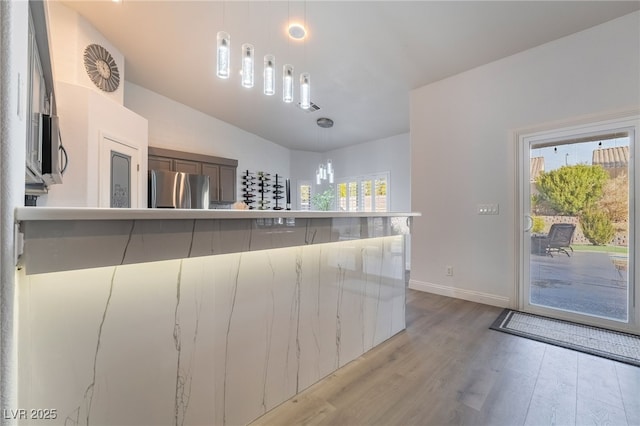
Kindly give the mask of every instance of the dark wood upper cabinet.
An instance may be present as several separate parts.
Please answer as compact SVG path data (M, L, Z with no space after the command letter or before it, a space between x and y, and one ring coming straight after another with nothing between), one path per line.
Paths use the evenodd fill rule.
M174 159L174 171L187 173L192 174L202 174L202 163L190 160Z
M234 203L236 199L237 160L186 152L165 149L161 148L148 147L148 170L166 170L196 174L209 175L210 191L210 203Z
M209 163L202 163L202 174L209 176L210 194L210 201L215 203L216 202L221 202L220 189L220 165ZM234 174L234 180L235 178L235 172Z
M223 202L235 202L236 198L236 172L237 168L228 166L220 165L220 181L219 185L220 201Z
M173 171L173 160L170 158L160 157L149 155L148 158L148 170L160 170Z

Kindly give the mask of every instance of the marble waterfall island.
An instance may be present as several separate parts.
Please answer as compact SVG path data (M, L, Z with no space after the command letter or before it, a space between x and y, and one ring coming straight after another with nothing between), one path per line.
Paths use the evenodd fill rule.
M62 209L33 207L17 209L16 213L25 246L17 267L19 302L19 366L18 399L20 407L55 410L56 420L24 419L19 424L114 425L245 425L405 328L405 239L414 213L361 213L274 211Z

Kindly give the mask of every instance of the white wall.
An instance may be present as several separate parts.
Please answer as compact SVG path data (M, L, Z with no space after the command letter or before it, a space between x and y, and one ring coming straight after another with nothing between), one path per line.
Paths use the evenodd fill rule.
M411 158L410 135L406 133L398 135L327 152L325 158L331 158L335 171L335 178L350 177L383 172L390 172L389 188L390 198L390 211L407 212L411 209L410 191L411 183L410 179L411 175L409 166Z
M311 152L290 150L260 137L132 83L125 82L125 106L148 120L149 126L149 146L193 152L239 160L238 174L245 170L255 171L262 170L292 178L292 207L297 209L297 183L301 180L311 181L315 188L315 170L320 162L331 158L336 170L336 178L389 171L391 175L390 182L391 194L391 209L395 211L410 211L410 174L408 166L410 162L410 142L409 133L332 151L322 154ZM241 182L238 178L238 199L240 199Z
M345 177L354 177L383 172L390 172L389 188L391 197L390 202L390 211L407 212L411 210L410 176L410 137L407 133L321 153L302 151L291 151L291 174L297 182L304 181L311 182L314 193L323 191L329 186L326 182L317 187L316 183L315 172L321 162L331 159L335 172L335 180ZM292 198L296 198L292 190Z
M58 2L46 2L49 24L49 33L57 108L57 114L60 118L61 141L69 155L69 163L64 175L62 184L50 186L48 194L40 197L37 202L38 206L57 207L99 207L100 179L108 179L108 176L100 176L100 161L108 163L109 159L100 159L99 151L103 136L109 136L121 142L135 147L140 154L140 169L138 173L138 200L132 200L132 206L146 207L147 145L148 141L146 120L123 107L124 97L124 57L101 33L76 12ZM103 45L111 54L120 69L121 83L116 91L108 93L97 88L88 77L84 69L83 56L85 47L92 43Z
M50 1L45 3L51 28L49 32L52 58L52 67L55 80L71 84L80 85L96 92L122 105L124 97L125 61L122 53L85 19L73 10L57 1ZM120 76L120 85L115 91L110 93L104 92L97 88L87 75L83 60L85 47L94 43L102 46L111 54L117 65Z
M12 1L0 1L0 161L2 165L0 169L0 409L18 408L16 396L17 351L16 332L15 284L14 239L14 208L24 204L24 174L26 134L26 111L28 79L28 2ZM2 415L0 424L5 425L16 423Z
M296 150L291 150L290 155L291 163L290 167L291 181L291 201L293 209L300 209L298 187L304 182L312 184L312 196L319 189L315 183L315 171L321 162L326 161L325 156L321 153Z
M587 115L640 106L640 13L636 12L607 23L415 90L411 94L411 166L412 208L424 215L414 221L412 256L411 287L502 306L515 306L514 294L517 251L515 244L515 143L512 132L517 129ZM475 212L477 203L500 203L499 216L478 216ZM446 277L446 265L454 266L454 276Z
M140 160L137 183L138 182L137 200L132 200L132 207L147 207L147 147L148 137L147 120L102 94L82 86L58 81L56 91L62 141L69 156L69 165L63 177L63 184L50 186L48 194L40 197L38 201L38 206L57 207L101 207L99 200L101 180L110 176L100 176L99 169L111 158L100 158L100 150L103 135L122 143L134 147L138 150Z
M245 170L275 173L288 177L290 161L288 149L250 133L137 85L127 82L125 86L125 106L149 120L149 146L204 154L234 159L238 160L238 174ZM238 180L238 192L240 188L241 180Z

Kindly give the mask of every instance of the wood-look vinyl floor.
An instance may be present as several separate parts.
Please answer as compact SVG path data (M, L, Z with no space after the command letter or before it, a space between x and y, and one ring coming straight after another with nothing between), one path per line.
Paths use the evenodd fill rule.
M251 425L334 425L338 426L375 425L393 426L400 425L640 425L640 368L588 355L492 330L488 327L503 309L408 289L407 302L407 329L259 418Z

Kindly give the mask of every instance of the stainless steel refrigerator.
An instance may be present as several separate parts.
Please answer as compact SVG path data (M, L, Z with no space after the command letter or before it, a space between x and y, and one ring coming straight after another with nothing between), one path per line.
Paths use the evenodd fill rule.
M193 209L209 209L209 177L204 175L197 175L179 172L160 170L149 170L148 206L151 208L170 208Z

